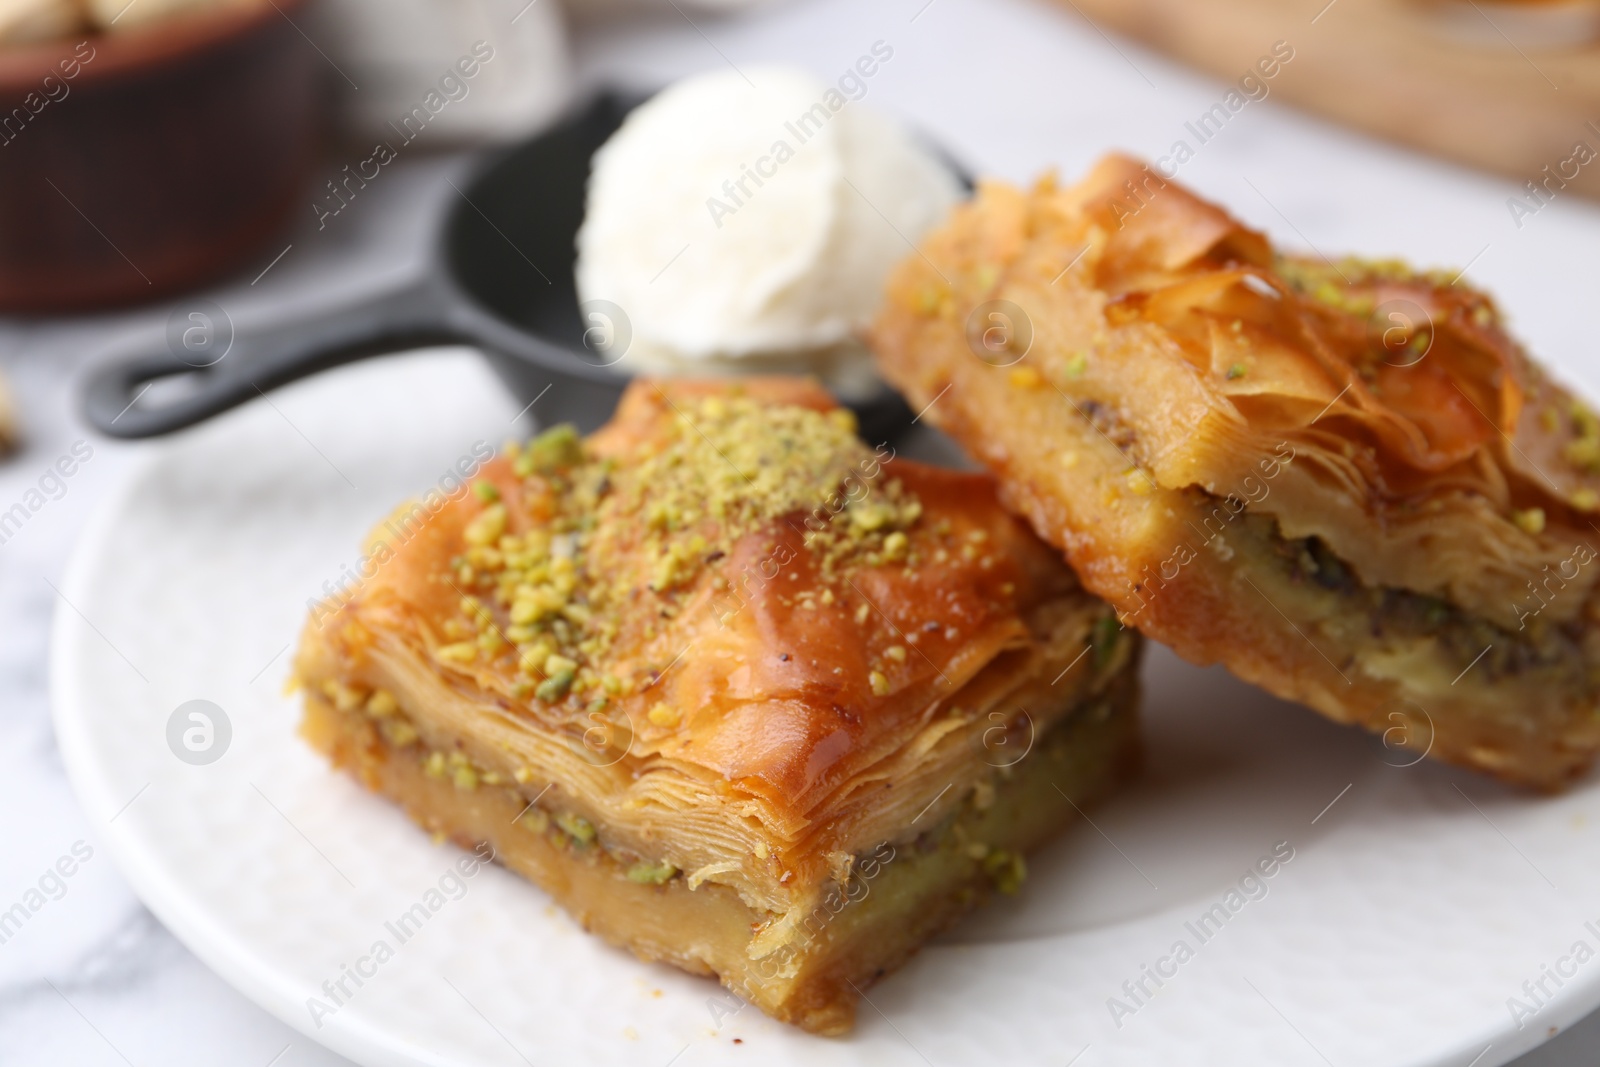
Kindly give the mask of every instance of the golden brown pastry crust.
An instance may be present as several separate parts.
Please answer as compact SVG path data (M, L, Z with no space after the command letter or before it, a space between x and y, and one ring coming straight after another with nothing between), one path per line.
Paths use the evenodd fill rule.
M1044 182L1028 193L991 182L896 271L873 338L884 374L1001 476L1004 497L1065 551L1089 589L1112 602L1126 621L1199 663L1222 661L1244 678L1395 739L1397 725L1434 754L1528 783L1553 786L1586 768L1597 743L1594 678L1600 675L1592 520L1600 500L1600 421L1530 360L1505 332L1492 302L1445 273L1417 273L1391 261L1322 263L1276 256L1264 237L1131 160L1110 156L1072 189ZM982 329L1008 315L1021 325L1006 348L986 349Z
M749 961L783 960L784 992L759 1001L765 1010L825 1029L850 1016L846 993L812 954L795 950L818 903L881 845L904 845L951 823L1001 786L1013 751L1096 709L1116 717L1104 773L1077 775L1097 792L1119 778L1131 761L1136 634L1120 634L1107 606L1084 593L1058 555L1000 507L990 476L931 468L861 444L850 420L817 385L795 380L755 380L736 385L636 382L610 425L584 443L558 429L483 467L472 490L421 513L402 506L370 539L376 570L357 590L315 610L303 636L296 671L309 690L307 728L318 744L383 791L409 799L420 776L469 793L503 790L574 855L606 855L617 871L676 893L714 889L737 903ZM974 871L949 869L926 891L929 914L955 915ZM631 940L629 922L612 922L613 936L649 956L738 976L735 967ZM1025 833L987 843L1003 850L1031 846L1072 814L1051 799ZM865 938L845 963L892 966L905 952L873 955ZM471 836L473 821L432 812L447 832Z

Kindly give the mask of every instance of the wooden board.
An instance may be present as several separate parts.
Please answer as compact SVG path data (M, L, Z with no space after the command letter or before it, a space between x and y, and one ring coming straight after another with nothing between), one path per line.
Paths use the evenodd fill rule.
M1480 0L1203 0L1063 0L1107 32L1120 32L1234 83L1281 39L1295 48L1294 58L1272 81L1273 97L1383 137L1527 182L1543 183L1552 173L1549 188L1600 197L1600 47L1590 41L1560 45L1536 42L1530 35L1543 18L1592 18L1600 26L1600 10L1579 4L1524 5L1518 10ZM1580 142L1598 157L1582 165L1573 158Z

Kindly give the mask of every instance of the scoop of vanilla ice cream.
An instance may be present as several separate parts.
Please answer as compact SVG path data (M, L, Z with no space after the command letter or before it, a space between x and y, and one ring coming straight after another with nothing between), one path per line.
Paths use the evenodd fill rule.
M697 75L677 83L634 111L594 157L584 222L579 232L576 277L580 300L608 300L623 309L633 328L632 354L698 366L719 360L753 361L854 347L854 336L871 319L888 271L962 194L955 176L897 126L804 72L782 67L749 67Z

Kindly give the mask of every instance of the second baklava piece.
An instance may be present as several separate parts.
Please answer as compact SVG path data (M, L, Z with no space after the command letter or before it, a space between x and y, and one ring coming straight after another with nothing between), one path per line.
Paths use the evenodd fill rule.
M1430 754L1537 787L1556 787L1587 769L1600 742L1600 532L1600 418L1522 351L1493 301L1454 272L1417 271L1395 261L1325 260L1276 253L1264 236L1134 160L1111 156L1071 188L1047 180L1027 191L989 182L895 274L873 337L883 373L999 476L1005 499L1066 553L1089 590L1115 604L1123 620L1197 663L1221 662L1247 681L1383 735L1399 764Z

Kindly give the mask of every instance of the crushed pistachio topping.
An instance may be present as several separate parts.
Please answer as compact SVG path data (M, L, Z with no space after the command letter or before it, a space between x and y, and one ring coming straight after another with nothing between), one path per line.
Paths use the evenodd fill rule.
M532 834L550 835L554 843L561 847L569 849L585 849L596 843L597 834L593 825L585 819L570 812L558 813L553 816L547 811L537 806L530 806L516 819L516 824ZM667 873L661 881L673 876Z
M1093 659L1096 669L1102 669L1111 662L1119 642L1122 625L1115 615L1107 614L1096 619L1091 631L1091 645L1094 651Z
M1416 270L1400 260L1367 260L1351 257L1327 263L1283 257L1274 264L1278 276L1295 291L1319 303L1357 317L1370 319L1379 308L1374 293L1383 283L1418 283L1440 290L1451 290L1466 297L1467 304L1458 311L1473 328L1486 329L1498 325L1500 316L1491 298L1474 290L1455 288L1460 272L1442 269ZM1435 340L1432 322L1416 323L1407 334L1403 351L1393 347L1387 328L1383 332L1382 350L1385 354L1403 356L1410 364L1426 355ZM1356 369L1370 384L1376 374L1374 368L1364 364ZM1461 322L1452 312L1452 321Z
M624 461L594 454L571 426L558 426L507 452L520 484L515 492L475 486L477 512L464 528L464 548L436 577L460 595L458 614L442 622L433 654L439 662L468 670L499 664L517 677L509 689L515 699L538 702L569 718L615 708L616 700L644 693L670 665L670 652L658 663L621 662L612 649L644 647L706 581L723 593L735 592L744 575L731 569L730 553L746 536L772 532L771 557L785 528L803 541L819 581L784 598L799 610L844 610L865 622L869 608L846 580L856 567L915 567L923 562L909 532L920 520L923 505L885 469L886 460L858 440L851 412L767 405L737 394L679 401L650 438ZM682 722L682 709L651 700L645 717L655 726L672 729Z
M543 433L530 442L526 450L519 450L519 454L514 463L514 472L520 477L526 478L535 473L550 473L578 465L583 459L582 441L575 428L569 424L561 424Z
M423 770L430 777L449 780L459 791L473 792L480 784L498 785L504 783L499 775L476 766L463 752L446 753L435 749L423 759Z
M1358 257L1345 257L1336 261L1320 262L1303 258L1279 256L1274 264L1275 273L1294 290L1329 306L1362 316L1370 315L1375 307L1375 299L1358 288L1382 282L1422 282L1437 288L1447 288L1457 280L1459 273L1444 269L1419 270L1399 259L1365 259ZM1487 308L1492 318L1493 310L1487 304L1478 306Z
M351 711L360 708L369 717L387 742L395 748L405 748L418 742L420 736L411 722L404 716L393 694L384 689L374 689L368 694L361 689L335 679L328 679L321 684L322 693L340 710Z
M1006 895L1014 895L1019 892L1022 884L1026 877L1026 864L1023 856L1019 853L1001 849L995 849L987 852L980 860L983 869L989 876L998 891Z
M380 722L379 729L389 744L396 748L405 748L417 742L420 736L415 728L409 721L402 719L387 719Z
M464 531L464 538L472 546L486 546L495 544L506 530L507 514L504 504L495 503L487 507Z
M677 868L669 862L649 863L644 860L631 865L625 873L628 880L640 884L663 885L679 873Z
M1544 531L1546 520L1545 511L1537 506L1526 509L1512 511L1512 521L1518 528L1531 535L1538 535Z
M338 711L349 711L361 706L367 698L362 692L336 679L328 679L322 683L323 694L330 700Z
M596 835L594 827L589 821L575 814L563 812L554 816L554 822L574 843L580 846L586 846L594 842Z
M1375 279L1386 276L1395 281L1413 277L1406 265L1397 261L1358 264L1354 261L1339 263L1323 263L1300 258L1280 257L1274 264L1275 272L1291 289L1329 307L1363 317L1372 313L1377 304L1370 295L1351 290L1349 280L1359 276ZM1387 275L1378 273L1378 268L1386 265L1393 268Z

